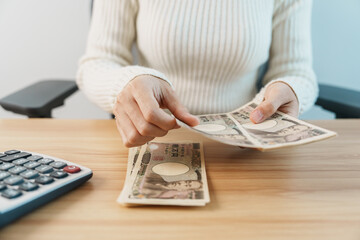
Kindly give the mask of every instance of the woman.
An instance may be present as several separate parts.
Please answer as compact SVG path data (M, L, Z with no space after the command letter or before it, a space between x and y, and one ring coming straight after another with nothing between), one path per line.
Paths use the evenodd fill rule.
M310 30L311 0L138 0L101 0L95 2L93 16L86 54L81 60L77 78L78 85L91 100L107 111L114 113L119 131L126 147L141 145L159 136L163 136L170 130L178 127L175 117L192 126L198 125L198 119L189 113L186 108L193 114L225 112L235 109L252 99L256 93L256 82L262 65L268 61L269 67L263 79L263 88L257 96L262 102L251 114L251 120L255 123L261 122L278 110L296 116L311 107L317 96L317 83L311 66L312 62ZM135 42L139 52L139 65L133 65L132 46ZM168 115L161 108L169 109L173 116Z

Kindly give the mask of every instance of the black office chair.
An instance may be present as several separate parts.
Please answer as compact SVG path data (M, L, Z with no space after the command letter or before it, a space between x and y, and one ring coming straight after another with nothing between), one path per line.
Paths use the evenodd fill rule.
M43 80L45 81L40 81L5 97L0 100L0 105L6 110L19 114L28 116L30 118L50 118L52 117L51 113L54 108L64 105L65 99L72 95L78 89L75 81L71 80Z
M74 80L44 80L36 83L0 99L0 105L5 109L12 112L28 116L30 118L51 118L52 109L64 105L64 100L78 90L77 86ZM315 104L336 114L336 118L360 118L360 92L348 89L321 84L320 85L320 94ZM265 63L261 69L261 74L259 74L258 87L260 87L261 80L268 67L268 63ZM92 13L93 1L91 0L89 5Z
M66 98L72 95L78 89L75 81L67 80L44 80L36 83L0 99L0 105L6 110L33 118L51 118L51 113L53 109L63 105ZM320 94L315 104L331 112L335 113L336 118L360 118L360 92L348 89L321 84L320 85Z

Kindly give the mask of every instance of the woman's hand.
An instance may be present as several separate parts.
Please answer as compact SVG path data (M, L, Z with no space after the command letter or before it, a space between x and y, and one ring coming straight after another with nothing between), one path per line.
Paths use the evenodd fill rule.
M191 126L197 125L199 121L195 116L191 115L183 105L179 101L169 84L165 81L149 75L141 75L130 81L117 97L113 110L116 120L117 127L122 137L123 142L126 147L132 147L142 145L156 137L160 137L166 135L168 131L175 128L179 128L174 117L164 112L161 108L167 108L175 117Z
M296 96L292 89L286 83L280 82L275 82L267 87L264 95L264 99L262 103L250 114L250 118L253 123L259 123L265 120L277 111L277 110L290 115L294 117L298 117L299 108L299 104Z

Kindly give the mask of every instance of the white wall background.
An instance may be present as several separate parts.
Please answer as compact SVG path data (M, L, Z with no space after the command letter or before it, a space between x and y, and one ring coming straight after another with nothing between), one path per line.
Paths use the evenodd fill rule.
M320 83L325 83L331 85L348 88L360 91L360 0L313 0L312 27L312 34L314 61L314 68ZM319 107L315 107L300 117L307 119L321 119L334 118L333 114L323 111Z
M42 79L75 79L78 60L85 51L86 41L90 20L90 0L0 0L0 97L3 97L10 93L35 82ZM61 107L54 110L53 116L59 118L109 118L109 115L88 101L82 93L78 91L66 101L65 107ZM23 117L6 111L0 108L0 118Z
M0 98L14 91L41 79L54 78L74 79L78 60L84 52L90 19L90 0L0 0ZM314 67L320 82L360 90L360 0L313 0L313 35ZM104 112L88 101L80 91L67 100L66 105L55 110L53 115L58 118L109 118L108 114ZM320 119L333 118L332 114L327 113L316 107L301 117L307 119ZM22 117L0 109L0 118Z

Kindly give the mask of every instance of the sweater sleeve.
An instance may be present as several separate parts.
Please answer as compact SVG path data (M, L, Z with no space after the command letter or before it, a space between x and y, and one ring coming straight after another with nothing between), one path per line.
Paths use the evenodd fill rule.
M136 0L102 0L95 1L88 41L85 55L81 58L77 74L77 83L79 87L90 100L106 111L111 112L117 96L128 82L137 76L142 75L152 75L166 81L171 85L168 79L162 73L152 69L140 66L133 65L133 58L131 49L136 37L136 17L138 9Z
M300 114L309 109L314 103L318 94L318 87L315 75L312 68L312 53L310 27L311 21L311 0L275 0L272 28L272 41L270 51L269 67L267 72L264 77L264 82L265 88L272 83L280 81L289 85L296 95L299 102L299 112Z

